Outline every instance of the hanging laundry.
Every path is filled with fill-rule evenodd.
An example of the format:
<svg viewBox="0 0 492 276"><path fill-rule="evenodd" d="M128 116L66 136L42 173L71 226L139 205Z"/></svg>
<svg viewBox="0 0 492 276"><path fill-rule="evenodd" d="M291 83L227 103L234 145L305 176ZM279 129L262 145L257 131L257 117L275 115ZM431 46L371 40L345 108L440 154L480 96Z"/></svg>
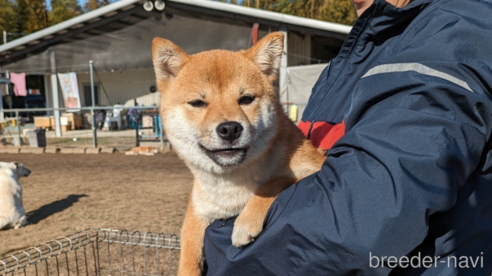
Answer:
<svg viewBox="0 0 492 276"><path fill-rule="evenodd" d="M26 74L24 73L11 73L10 75L10 79L11 81L14 85L14 94L17 96L27 96L26 81Z"/></svg>

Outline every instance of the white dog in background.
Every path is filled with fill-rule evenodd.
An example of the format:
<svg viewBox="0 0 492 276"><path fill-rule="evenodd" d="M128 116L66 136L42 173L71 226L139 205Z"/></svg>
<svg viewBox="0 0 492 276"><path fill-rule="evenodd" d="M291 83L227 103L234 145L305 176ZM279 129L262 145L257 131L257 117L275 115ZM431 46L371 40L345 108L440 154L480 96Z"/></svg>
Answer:
<svg viewBox="0 0 492 276"><path fill-rule="evenodd" d="M0 162L0 229L9 228L13 228L18 229L28 223L22 201L22 195L23 191L21 186L19 183L19 178L23 176L28 176L31 172L30 170L24 167L21 163L15 162Z"/></svg>

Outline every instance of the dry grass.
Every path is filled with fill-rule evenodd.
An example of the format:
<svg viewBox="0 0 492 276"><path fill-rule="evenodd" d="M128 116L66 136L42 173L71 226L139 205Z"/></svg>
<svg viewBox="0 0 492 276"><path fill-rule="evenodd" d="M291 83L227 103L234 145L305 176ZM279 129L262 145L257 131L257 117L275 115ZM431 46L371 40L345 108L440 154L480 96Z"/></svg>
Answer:
<svg viewBox="0 0 492 276"><path fill-rule="evenodd" d="M19 250L37 245L90 227L138 230L144 233L148 231L155 233L178 234L183 220L193 177L188 169L175 154L169 153L149 157L145 156L126 156L122 154L80 155L49 154L39 155L24 154L6 155L0 156L0 161L20 161L33 172L30 176L20 180L24 190L24 206L31 224L18 230L0 230L0 257Z"/></svg>

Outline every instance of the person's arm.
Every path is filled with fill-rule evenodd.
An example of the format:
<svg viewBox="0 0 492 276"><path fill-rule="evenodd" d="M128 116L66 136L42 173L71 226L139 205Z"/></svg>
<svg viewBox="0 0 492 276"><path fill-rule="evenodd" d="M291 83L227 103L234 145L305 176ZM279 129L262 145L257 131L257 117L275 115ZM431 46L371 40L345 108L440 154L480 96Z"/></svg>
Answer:
<svg viewBox="0 0 492 276"><path fill-rule="evenodd" d="M491 130L492 99L482 84L474 81L481 79L471 75L488 72L484 68L471 70L449 63L424 65L413 64L372 68L359 82L352 100L351 112L346 119L347 132L328 153L328 157L320 172L306 178L283 192L273 204L266 219L264 230L253 243L240 250L229 245L233 221L216 221L207 230L205 240L205 253L209 275L321 275L355 275L358 271L365 275L388 274L389 268L371 268L370 256L403 256L408 254L422 242L427 235L429 217L437 212L446 211L455 204L458 190L477 167Z"/></svg>

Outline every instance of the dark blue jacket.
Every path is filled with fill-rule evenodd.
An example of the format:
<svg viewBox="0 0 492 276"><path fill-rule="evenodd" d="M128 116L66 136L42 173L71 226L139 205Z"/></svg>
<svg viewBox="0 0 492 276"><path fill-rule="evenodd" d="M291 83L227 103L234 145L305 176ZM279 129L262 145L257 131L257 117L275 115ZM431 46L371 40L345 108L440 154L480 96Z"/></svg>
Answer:
<svg viewBox="0 0 492 276"><path fill-rule="evenodd" d="M323 72L314 88L310 101L303 115L301 128L319 146L329 148L328 157L321 171L302 180L282 193L269 210L264 230L252 244L240 249L231 246L230 238L234 219L214 222L207 230L205 240L205 255L209 275L455 275L491 276L492 269L492 2L488 0L415 0L400 10L382 0L375 0L374 4L359 18L345 42L339 54Z"/></svg>

